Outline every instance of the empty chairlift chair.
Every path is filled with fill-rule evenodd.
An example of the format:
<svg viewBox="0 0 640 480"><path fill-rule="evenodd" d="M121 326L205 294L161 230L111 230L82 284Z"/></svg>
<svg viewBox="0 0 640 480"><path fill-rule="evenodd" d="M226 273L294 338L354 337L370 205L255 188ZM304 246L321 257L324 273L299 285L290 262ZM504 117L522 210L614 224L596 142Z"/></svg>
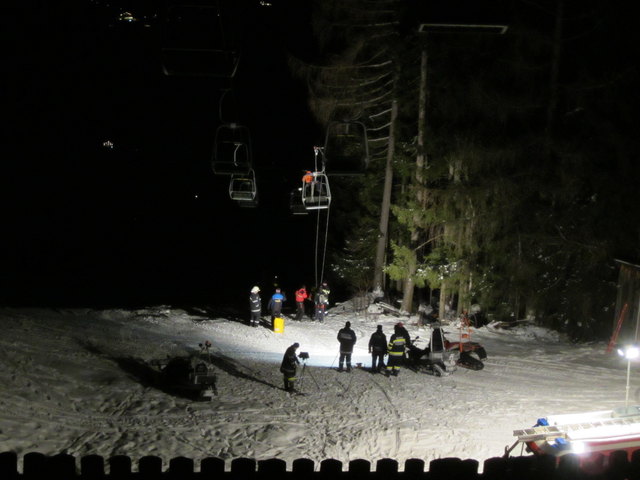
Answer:
<svg viewBox="0 0 640 480"><path fill-rule="evenodd" d="M216 130L213 152L212 167L214 174L219 175L248 175L252 169L252 157L250 136L248 128L238 124L232 123L220 125Z"/></svg>
<svg viewBox="0 0 640 480"><path fill-rule="evenodd" d="M254 171L252 170L246 175L232 175L229 184L229 194L231 199L240 203L247 202L251 203L255 202L257 194L257 190Z"/></svg>
<svg viewBox="0 0 640 480"><path fill-rule="evenodd" d="M183 0L166 0L165 7L161 12L161 54L163 73L168 76L201 76L231 78L235 75L239 61L239 51L231 45L238 42L231 35L239 29L230 23L238 16L232 11L223 11L219 2L195 2Z"/></svg>
<svg viewBox="0 0 640 480"><path fill-rule="evenodd" d="M327 175L323 172L314 172L310 174L310 178L308 181L303 179L302 186L302 202L306 210L310 210L325 209L329 208L331 201L331 195L329 183Z"/></svg>
<svg viewBox="0 0 640 480"><path fill-rule="evenodd" d="M369 162L369 157L367 131L365 126L362 122L352 121L333 121L327 126L324 149L323 148L327 175L343 176L360 175L364 174Z"/></svg>

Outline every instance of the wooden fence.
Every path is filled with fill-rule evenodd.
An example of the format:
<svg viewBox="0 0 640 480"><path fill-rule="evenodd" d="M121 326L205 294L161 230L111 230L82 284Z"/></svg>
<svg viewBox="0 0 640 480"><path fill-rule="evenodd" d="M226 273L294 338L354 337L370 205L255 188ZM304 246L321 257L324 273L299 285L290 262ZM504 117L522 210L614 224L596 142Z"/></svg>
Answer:
<svg viewBox="0 0 640 480"><path fill-rule="evenodd" d="M0 480L272 480L499 480L640 480L640 448L629 455L624 451L613 452L606 461L603 456L600 472L587 474L581 470L579 458L573 454L564 455L558 463L552 456L497 457L484 460L482 473L478 472L480 463L474 459L444 458L430 461L428 465L421 459L410 459L405 462L402 469L395 459L382 459L373 464L365 459L353 460L346 464L334 459L327 459L320 462L318 466L310 459L296 459L289 470L285 461L280 459L256 460L248 458L238 458L231 461L229 465L221 458L204 458L196 469L194 460L184 457L173 458L164 466L162 458L155 456L146 456L139 459L136 469L131 458L123 455L106 458L96 455L86 455L77 460L74 456L63 454L48 456L35 452L25 454L20 461L14 452L0 452Z"/></svg>

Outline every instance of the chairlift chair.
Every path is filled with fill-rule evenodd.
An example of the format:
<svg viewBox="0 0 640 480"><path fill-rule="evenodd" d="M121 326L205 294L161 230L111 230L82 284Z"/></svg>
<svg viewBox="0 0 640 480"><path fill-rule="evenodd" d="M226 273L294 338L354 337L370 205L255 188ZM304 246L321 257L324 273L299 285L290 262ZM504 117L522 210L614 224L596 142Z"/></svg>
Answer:
<svg viewBox="0 0 640 480"><path fill-rule="evenodd" d="M240 202L252 202L256 199L257 191L254 169L247 175L232 175L229 184L229 195L232 200Z"/></svg>
<svg viewBox="0 0 640 480"><path fill-rule="evenodd" d="M290 194L290 209L293 215L307 215L308 213L303 202L302 195L302 188L295 188Z"/></svg>
<svg viewBox="0 0 640 480"><path fill-rule="evenodd" d="M306 210L310 210L325 209L329 208L331 201L331 195L329 183L327 175L323 172L312 172L311 177L312 177L311 181L303 181L301 195L303 204Z"/></svg>
<svg viewBox="0 0 640 480"><path fill-rule="evenodd" d="M369 157L367 131L365 126L362 122L354 121L332 121L327 127L323 152L326 165L326 169L327 175L342 176L363 175L368 165Z"/></svg>
<svg viewBox="0 0 640 480"><path fill-rule="evenodd" d="M212 166L214 174L219 175L248 175L252 169L252 157L250 135L247 127L233 123L220 125L216 130L213 153Z"/></svg>

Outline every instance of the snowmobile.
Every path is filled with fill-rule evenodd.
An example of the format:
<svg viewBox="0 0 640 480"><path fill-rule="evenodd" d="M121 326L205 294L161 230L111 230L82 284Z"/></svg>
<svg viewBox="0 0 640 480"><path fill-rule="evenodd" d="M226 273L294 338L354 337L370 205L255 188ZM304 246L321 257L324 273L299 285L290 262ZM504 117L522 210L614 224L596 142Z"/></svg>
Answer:
<svg viewBox="0 0 640 480"><path fill-rule="evenodd" d="M465 310L463 314L459 328L459 341L450 341L445 338L445 349L450 350L456 349L461 353L457 363L459 366L473 370L480 370L484 368L483 360L487 358L486 350L479 343L471 341L471 322Z"/></svg>
<svg viewBox="0 0 640 480"><path fill-rule="evenodd" d="M444 340L445 349L449 351L454 350L459 350L459 357L456 364L461 367L473 370L480 370L484 368L484 363L481 361L487 358L486 350L479 343L468 341L466 342L462 341L452 342L446 339Z"/></svg>
<svg viewBox="0 0 640 480"><path fill-rule="evenodd" d="M441 328L437 327L432 329L429 345L422 349L416 346L415 343L420 337L414 338L408 347L408 352L407 359L409 367L417 371L421 371L438 376L445 376L454 372L458 361L460 357L460 351L456 349L447 349L445 345L446 341L443 332Z"/></svg>
<svg viewBox="0 0 640 480"><path fill-rule="evenodd" d="M159 359L151 360L150 363L158 372L157 379L159 385L167 391L189 396L195 399L202 400L210 400L213 396L217 394L216 382L217 378L211 371L211 365L206 361L206 357L202 353L205 347L201 346L201 353L184 356L175 356L160 360ZM210 342L205 343L210 347Z"/></svg>

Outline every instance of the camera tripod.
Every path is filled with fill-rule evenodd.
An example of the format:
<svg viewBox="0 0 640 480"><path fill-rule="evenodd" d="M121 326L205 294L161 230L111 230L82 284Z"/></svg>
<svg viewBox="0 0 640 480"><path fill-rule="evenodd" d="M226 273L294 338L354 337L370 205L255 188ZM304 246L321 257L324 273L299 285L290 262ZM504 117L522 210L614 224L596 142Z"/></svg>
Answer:
<svg viewBox="0 0 640 480"><path fill-rule="evenodd" d="M300 381L299 383L300 387L300 391L302 388L302 386L304 378L305 370L306 372L307 360L309 358L303 358L302 361L302 370L300 376ZM317 388L320 389L319 385L315 378L310 370L308 373L316 385Z"/></svg>

